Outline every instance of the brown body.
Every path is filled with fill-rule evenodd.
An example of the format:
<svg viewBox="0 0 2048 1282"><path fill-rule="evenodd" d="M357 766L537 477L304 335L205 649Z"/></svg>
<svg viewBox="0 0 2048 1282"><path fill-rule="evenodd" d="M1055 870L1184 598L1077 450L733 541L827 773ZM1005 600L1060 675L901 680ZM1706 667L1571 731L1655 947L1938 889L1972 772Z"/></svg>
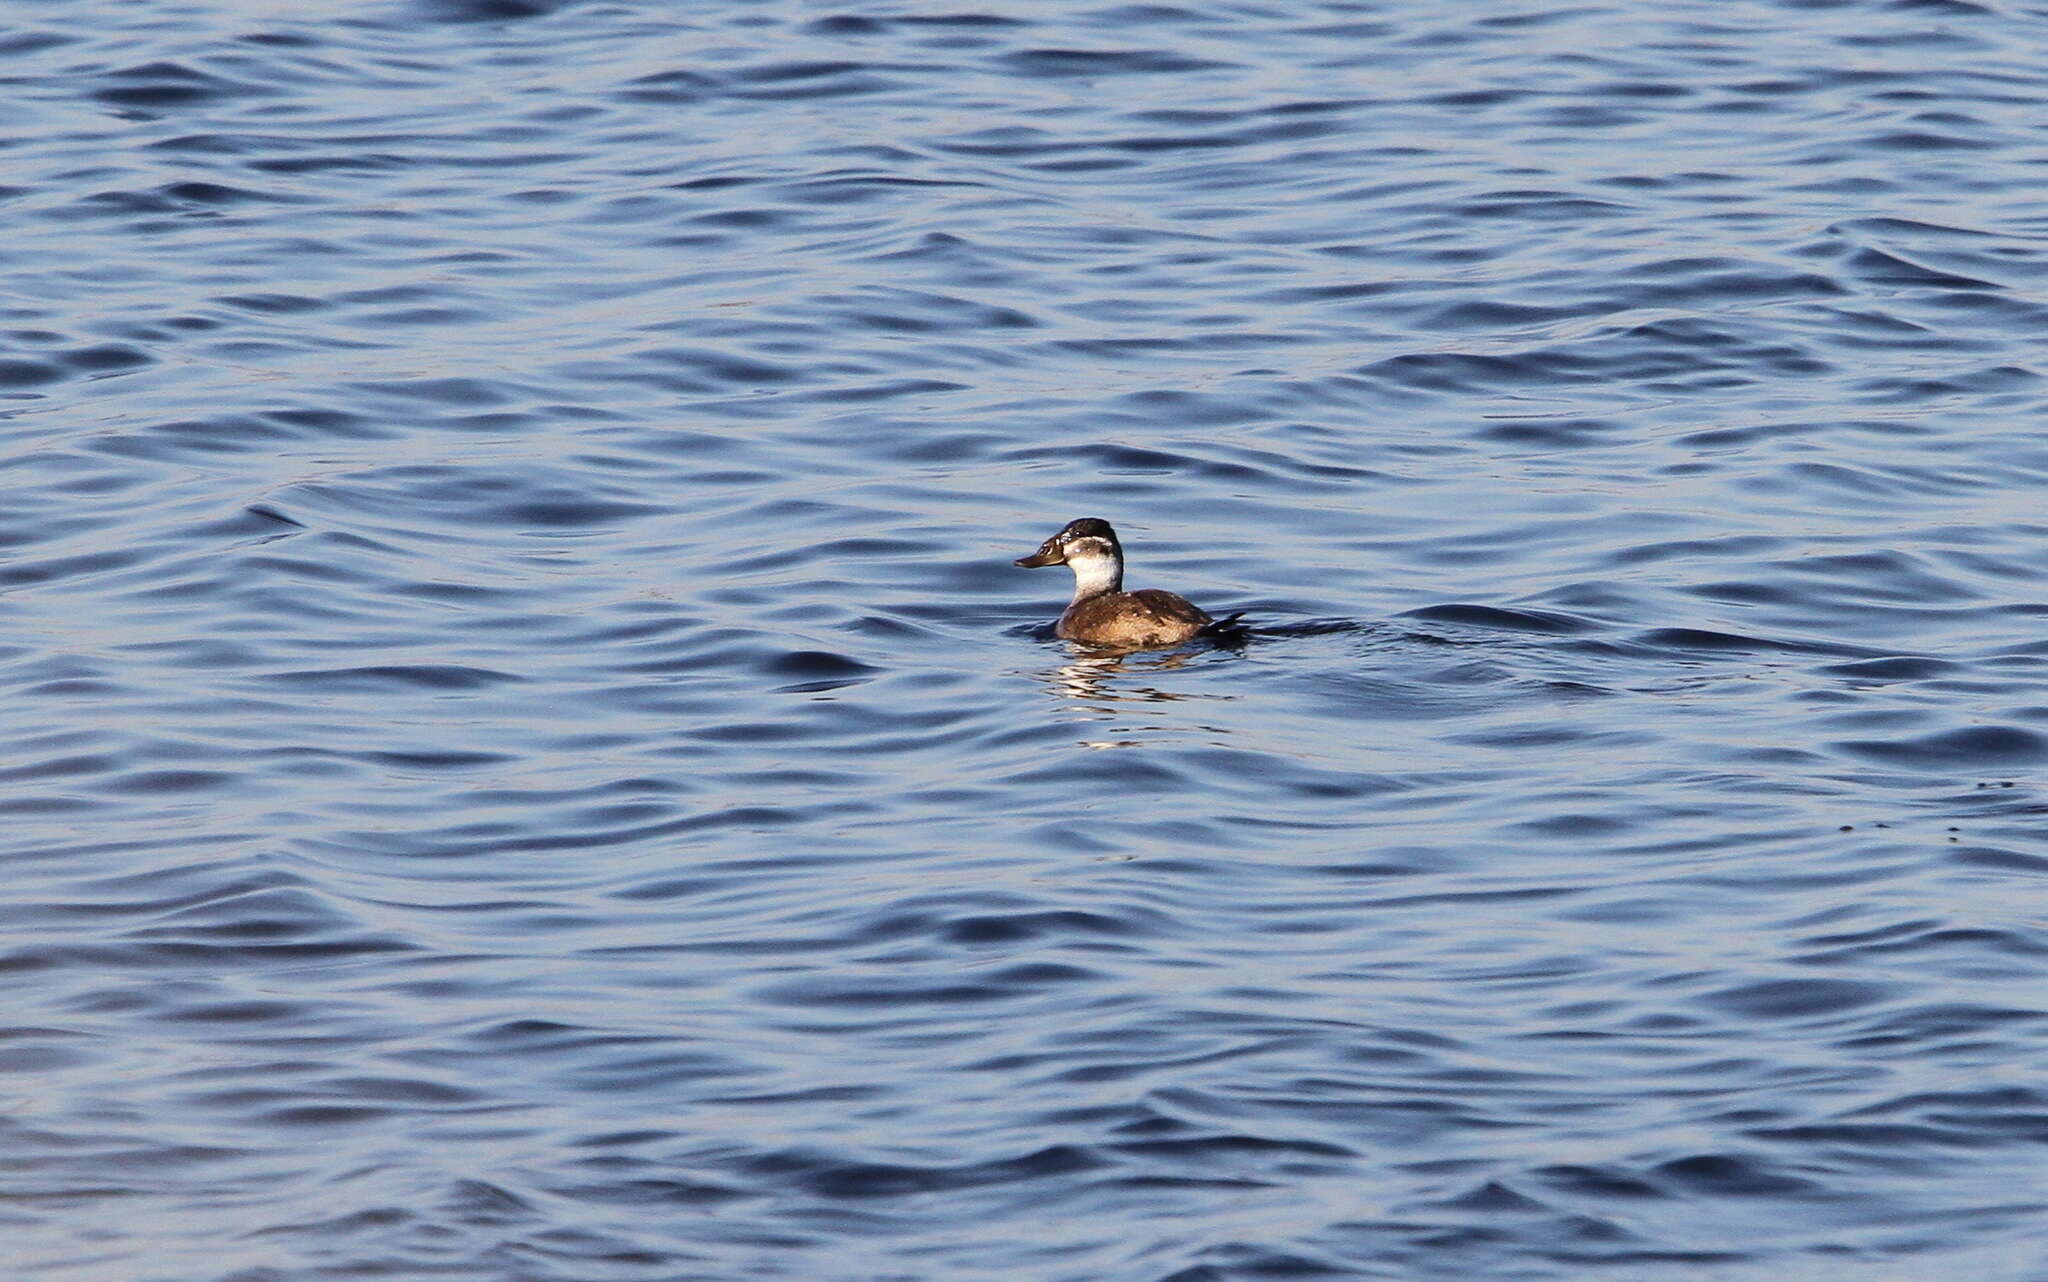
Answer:
<svg viewBox="0 0 2048 1282"><path fill-rule="evenodd" d="M1075 573L1075 594L1055 628L1059 638L1107 648L1136 649L1175 645L1192 639L1215 623L1211 616L1174 593L1154 589L1122 592L1122 551L1114 530L1101 519L1083 518L1070 523L1030 555L1014 563L1027 568L1065 564Z"/></svg>
<svg viewBox="0 0 2048 1282"><path fill-rule="evenodd" d="M1072 603L1062 615L1054 631L1060 638L1098 646L1144 648L1177 644L1191 639L1213 622L1211 616L1175 593L1154 589L1105 594Z"/></svg>

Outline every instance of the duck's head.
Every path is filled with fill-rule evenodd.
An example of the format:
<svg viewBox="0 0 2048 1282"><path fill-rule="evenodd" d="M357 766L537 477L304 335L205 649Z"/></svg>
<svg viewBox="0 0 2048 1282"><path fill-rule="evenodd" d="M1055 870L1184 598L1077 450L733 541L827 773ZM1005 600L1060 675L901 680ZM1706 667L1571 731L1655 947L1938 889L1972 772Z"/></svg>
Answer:
<svg viewBox="0 0 2048 1282"><path fill-rule="evenodd" d="M1114 592L1120 589L1123 560L1120 544L1112 527L1105 521L1095 518L1081 518L1071 522L1041 545L1035 553L1014 561L1017 566L1031 568L1067 564L1076 575L1077 599L1103 592Z"/></svg>
<svg viewBox="0 0 2048 1282"><path fill-rule="evenodd" d="M1121 560L1121 550L1114 530L1107 522L1096 518L1080 518L1071 522L1056 534L1045 541L1035 553L1016 560L1015 565L1026 568L1037 568L1103 557Z"/></svg>

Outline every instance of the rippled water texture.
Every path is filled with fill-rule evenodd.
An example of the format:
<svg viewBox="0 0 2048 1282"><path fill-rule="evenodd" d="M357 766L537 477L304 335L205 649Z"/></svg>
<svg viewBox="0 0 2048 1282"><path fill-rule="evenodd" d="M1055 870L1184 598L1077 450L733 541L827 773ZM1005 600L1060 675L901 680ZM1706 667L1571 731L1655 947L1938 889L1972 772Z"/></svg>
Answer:
<svg viewBox="0 0 2048 1282"><path fill-rule="evenodd" d="M1236 1282L1295 1277L1652 1282L2037 1282L2048 1276L2047 535L2042 337L2048 334L2048 7L1956 0L1121 5L453 0L292 5L94 2L6 6L0 314L0 734L0 1258L34 1282L705 1282ZM1116 521L1138 586L1166 586L1256 625L1244 644L1109 659L1051 639L1068 575L1009 565L1075 516Z"/></svg>

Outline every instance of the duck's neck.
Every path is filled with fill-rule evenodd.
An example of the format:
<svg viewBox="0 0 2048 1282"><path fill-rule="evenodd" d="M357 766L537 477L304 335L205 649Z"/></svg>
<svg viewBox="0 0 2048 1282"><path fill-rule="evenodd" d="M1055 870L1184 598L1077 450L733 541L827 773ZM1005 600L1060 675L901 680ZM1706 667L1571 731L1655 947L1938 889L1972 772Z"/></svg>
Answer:
<svg viewBox="0 0 2048 1282"><path fill-rule="evenodd" d="M1076 604L1096 596L1120 592L1123 568L1121 558L1113 555L1091 555L1082 557L1070 557L1066 563L1075 575L1075 589L1072 603Z"/></svg>

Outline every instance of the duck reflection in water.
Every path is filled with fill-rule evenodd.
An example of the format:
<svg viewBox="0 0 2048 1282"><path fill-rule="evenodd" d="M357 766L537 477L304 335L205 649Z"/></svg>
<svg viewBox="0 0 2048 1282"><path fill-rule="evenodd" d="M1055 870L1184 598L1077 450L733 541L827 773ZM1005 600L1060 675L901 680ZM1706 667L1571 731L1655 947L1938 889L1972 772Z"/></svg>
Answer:
<svg viewBox="0 0 2048 1282"><path fill-rule="evenodd" d="M1093 654L1081 657L1039 674L1050 694L1061 701L1062 710L1081 723L1118 721L1117 731L1145 734L1145 738L1095 738L1079 740L1080 746L1093 749L1136 747L1158 741L1162 732L1179 735L1192 731L1218 735L1229 733L1224 728L1188 721L1184 712L1171 713L1159 706L1154 716L1142 716L1142 707L1228 700L1235 696L1219 693L1173 691L1135 683L1131 678L1183 668L1199 656L1199 652L1176 651L1164 653Z"/></svg>
<svg viewBox="0 0 2048 1282"><path fill-rule="evenodd" d="M1114 678L1141 673L1168 671L1186 666L1190 656L1187 652L1170 652L1162 654L1104 654L1082 657L1062 665L1046 674L1049 687L1055 692L1075 699L1113 703L1148 702L1181 702L1197 696L1150 687L1122 684Z"/></svg>

